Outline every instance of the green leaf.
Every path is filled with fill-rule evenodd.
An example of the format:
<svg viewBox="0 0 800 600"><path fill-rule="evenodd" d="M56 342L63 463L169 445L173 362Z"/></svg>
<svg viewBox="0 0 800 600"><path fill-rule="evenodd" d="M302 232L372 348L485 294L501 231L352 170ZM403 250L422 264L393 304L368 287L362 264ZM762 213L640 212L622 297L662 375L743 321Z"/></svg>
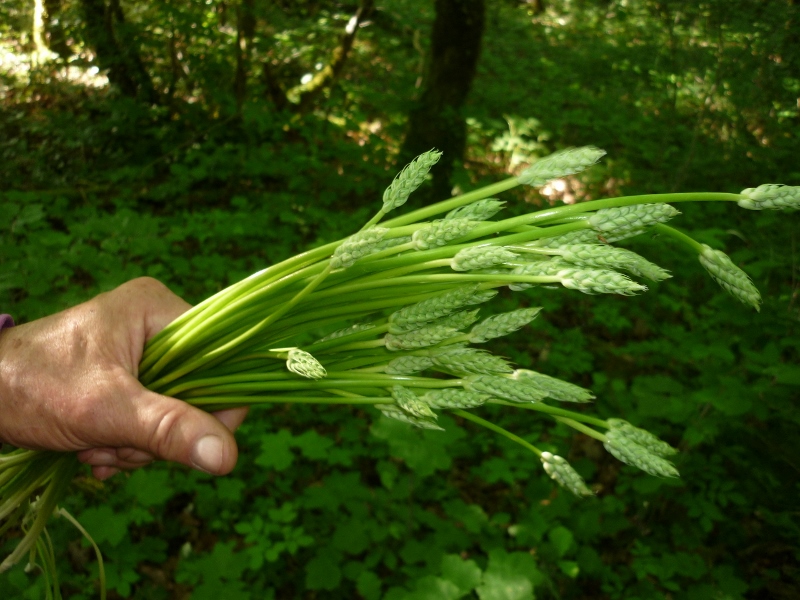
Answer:
<svg viewBox="0 0 800 600"><path fill-rule="evenodd" d="M107 542L112 546L116 546L128 535L128 521L124 515L116 513L107 505L88 509L82 512L78 520L97 543Z"/></svg>
<svg viewBox="0 0 800 600"><path fill-rule="evenodd" d="M482 583L476 590L480 600L533 600L534 581L541 581L541 575L532 556L525 553L508 553L501 549L495 549L489 553L489 565L483 574Z"/></svg>
<svg viewBox="0 0 800 600"><path fill-rule="evenodd" d="M314 430L309 430L294 438L292 445L298 448L304 457L314 460L322 460L327 458L329 448L335 444L331 439L321 436Z"/></svg>
<svg viewBox="0 0 800 600"><path fill-rule="evenodd" d="M410 594L405 596L405 600L457 600L464 595L455 584L450 581L433 576L426 576L417 580L414 591Z"/></svg>
<svg viewBox="0 0 800 600"><path fill-rule="evenodd" d="M338 549L351 554L359 554L365 550L369 544L369 538L367 534L364 521L360 519L352 519L338 525L332 539L333 545Z"/></svg>
<svg viewBox="0 0 800 600"><path fill-rule="evenodd" d="M132 495L142 506L148 506L161 505L173 495L174 491L170 481L170 472L164 469L156 467L148 469L140 469L134 472L128 480L126 484L126 491Z"/></svg>
<svg viewBox="0 0 800 600"><path fill-rule="evenodd" d="M338 565L337 556L329 551L324 551L320 553L306 565L306 587L310 590L333 590L337 588L341 580L341 571Z"/></svg>
<svg viewBox="0 0 800 600"><path fill-rule="evenodd" d="M269 468L273 468L278 471L282 471L288 468L294 460L294 456L290 449L292 442L292 436L287 430L283 429L276 434L267 434L261 437L261 450L254 462L258 465Z"/></svg>
<svg viewBox="0 0 800 600"><path fill-rule="evenodd" d="M572 545L574 538L572 532L562 526L558 526L548 532L548 539L554 546L559 557L563 557Z"/></svg>
<svg viewBox="0 0 800 600"><path fill-rule="evenodd" d="M463 560L459 555L448 555L443 558L441 571L443 578L455 584L463 595L475 589L481 583L481 571L477 564L471 560Z"/></svg>
<svg viewBox="0 0 800 600"><path fill-rule="evenodd" d="M356 588L359 593L366 600L379 600L381 595L381 588L382 590L381 580L376 574L370 571L364 571L359 574L356 583Z"/></svg>

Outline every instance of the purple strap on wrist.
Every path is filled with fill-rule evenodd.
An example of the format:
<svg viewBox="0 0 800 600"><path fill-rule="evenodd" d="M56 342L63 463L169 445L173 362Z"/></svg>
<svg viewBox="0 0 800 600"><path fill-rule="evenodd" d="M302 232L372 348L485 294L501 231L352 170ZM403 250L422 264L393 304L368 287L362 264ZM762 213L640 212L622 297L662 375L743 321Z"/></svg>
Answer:
<svg viewBox="0 0 800 600"><path fill-rule="evenodd" d="M11 327L15 326L13 319L10 315L6 314L0 314L0 330Z"/></svg>

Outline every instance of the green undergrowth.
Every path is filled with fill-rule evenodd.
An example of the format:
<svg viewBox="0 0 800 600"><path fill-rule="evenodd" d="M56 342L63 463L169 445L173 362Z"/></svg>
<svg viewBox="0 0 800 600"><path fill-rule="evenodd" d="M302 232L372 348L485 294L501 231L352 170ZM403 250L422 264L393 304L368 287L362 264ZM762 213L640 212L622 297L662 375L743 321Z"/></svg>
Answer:
<svg viewBox="0 0 800 600"><path fill-rule="evenodd" d="M532 415L486 407L490 420L567 459L598 494L580 500L555 487L530 452L455 417L440 417L445 433L413 430L370 409L296 406L253 410L238 434L241 460L231 476L216 479L163 463L98 484L84 470L65 506L88 530L104 553L110 599L429 599L788 600L800 596L800 529L797 525L800 362L797 217L707 205L682 207L681 222L701 242L725 251L750 274L765 300L760 314L735 303L669 240L651 236L623 244L670 270L674 277L633 298L589 297L560 290L528 290L525 301L545 309L532 327L496 342L492 350L518 364L591 388L598 397L591 411L601 417L619 415L679 448L680 481L646 476L608 456L599 442ZM4 99L0 211L0 309L23 323L64 308L140 275L156 276L192 303L301 250L349 235L366 220L390 176L420 59L409 37L429 26L429 13L419 16L395 1L366 33L347 74L318 110L299 118L254 100L235 118L217 104L184 104L172 115L96 91L55 84L14 88ZM799 79L795 50L781 45L785 2L765 16L702 2L708 20L687 3L562 2L543 17L533 17L525 6L499 3L489 13L482 64L466 110L470 138L467 162L456 173L457 188L499 180L514 157L541 156L559 147L592 143L608 149L610 159L570 185L577 198L652 192L700 190L733 192L769 181L799 185L796 99ZM61 518L50 526L65 599L97 598L97 568L92 548ZM44 599L44 579L19 566L0 577L0 598ZM509 213L527 201L544 205L546 197L509 196ZM288 24L288 40L309 40L306 26ZM511 310L517 304L504 291L489 310ZM553 11L560 8L577 16L559 26ZM9 552L13 540L0 539L0 551Z"/></svg>

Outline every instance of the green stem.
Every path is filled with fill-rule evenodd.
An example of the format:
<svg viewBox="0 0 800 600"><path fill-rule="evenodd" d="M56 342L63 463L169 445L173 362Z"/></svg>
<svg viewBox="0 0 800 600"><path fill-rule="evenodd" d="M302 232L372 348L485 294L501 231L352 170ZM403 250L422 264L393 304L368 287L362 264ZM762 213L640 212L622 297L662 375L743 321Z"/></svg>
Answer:
<svg viewBox="0 0 800 600"><path fill-rule="evenodd" d="M448 212L459 207L484 198L490 197L518 186L519 182L516 177L512 177L497 183L489 185L456 197L413 211L409 213L384 222L383 227L398 227L424 220L441 213Z"/></svg>
<svg viewBox="0 0 800 600"><path fill-rule="evenodd" d="M90 543L94 550L98 563L98 568L100 584L100 590L101 600L106 600L106 581L103 557L101 551L92 537L87 531L66 509L59 507L54 512L54 516L61 516L68 520Z"/></svg>
<svg viewBox="0 0 800 600"><path fill-rule="evenodd" d="M228 408L244 406L250 406L266 404L319 404L342 405L350 404L359 405L382 404L394 404L393 398L387 396L377 397L366 397L305 396L232 396L214 396L193 398L186 401L191 405L200 407L217 406Z"/></svg>
<svg viewBox="0 0 800 600"><path fill-rule="evenodd" d="M542 452L534 446L520 437L508 431L503 428L463 410L458 409L449 411L467 420L474 422L503 436L521 445L541 457Z"/></svg>
<svg viewBox="0 0 800 600"><path fill-rule="evenodd" d="M698 254L702 254L703 250L703 245L698 242L688 235L670 226L662 224L656 224L653 229L658 232L666 235L678 241L682 244L689 247Z"/></svg>
<svg viewBox="0 0 800 600"><path fill-rule="evenodd" d="M540 402L528 404L513 403L501 400L493 399L488 403L497 404L530 410L567 418L587 423L601 427L608 428L608 424L606 421L580 413L548 405Z"/></svg>
<svg viewBox="0 0 800 600"><path fill-rule="evenodd" d="M606 442L607 440L606 436L572 419L558 416L555 419L581 432L602 442Z"/></svg>

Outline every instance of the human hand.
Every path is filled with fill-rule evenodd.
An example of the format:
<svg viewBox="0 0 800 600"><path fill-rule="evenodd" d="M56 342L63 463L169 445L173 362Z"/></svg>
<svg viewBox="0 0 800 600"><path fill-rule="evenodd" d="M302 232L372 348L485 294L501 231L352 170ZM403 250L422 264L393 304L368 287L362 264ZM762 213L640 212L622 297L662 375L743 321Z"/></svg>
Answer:
<svg viewBox="0 0 800 600"><path fill-rule="evenodd" d="M91 466L95 478L106 479L121 470L141 467L156 459L175 461L219 476L229 473L236 464L238 452L232 432L241 424L247 412L244 408L225 410L210 414L181 401L148 391L136 378L145 342L191 306L152 278L138 278L65 311L0 332L0 440L21 448L78 452L78 459Z"/></svg>

